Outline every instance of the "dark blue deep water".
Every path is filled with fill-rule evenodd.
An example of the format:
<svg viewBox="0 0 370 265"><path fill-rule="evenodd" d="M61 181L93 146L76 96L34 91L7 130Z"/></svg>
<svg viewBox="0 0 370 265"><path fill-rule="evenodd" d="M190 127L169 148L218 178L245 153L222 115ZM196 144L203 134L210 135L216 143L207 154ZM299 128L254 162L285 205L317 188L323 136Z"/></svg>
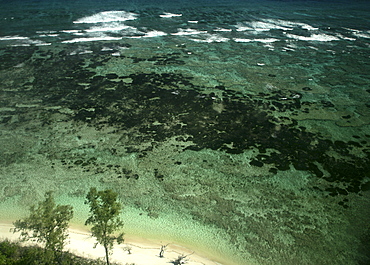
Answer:
<svg viewBox="0 0 370 265"><path fill-rule="evenodd" d="M60 202L71 204L76 208L75 224L82 224L87 210L82 206L85 194L90 187L109 188L118 192L124 205L125 233L154 238L164 243L181 244L208 257L211 264L359 264L370 264L370 4L366 1L184 1L151 1L147 0L107 1L33 1L0 1L0 210L8 214L0 217L4 221L17 219L48 190L53 190Z"/></svg>

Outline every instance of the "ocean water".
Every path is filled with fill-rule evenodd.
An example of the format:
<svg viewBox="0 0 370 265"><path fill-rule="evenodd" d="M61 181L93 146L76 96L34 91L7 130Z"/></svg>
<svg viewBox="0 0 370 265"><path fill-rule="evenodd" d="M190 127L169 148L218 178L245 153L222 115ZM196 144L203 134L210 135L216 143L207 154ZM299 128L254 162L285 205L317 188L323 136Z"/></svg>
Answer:
<svg viewBox="0 0 370 265"><path fill-rule="evenodd" d="M90 187L109 188L117 191L125 207L122 217L125 221L124 232L185 245L221 264L370 264L370 209L370 7L366 1L112 1L17 1L0 1L0 220L14 220L26 214L29 206L41 199L46 191L53 190L59 202L74 205L76 214L74 223L81 226L88 215L83 198Z"/></svg>

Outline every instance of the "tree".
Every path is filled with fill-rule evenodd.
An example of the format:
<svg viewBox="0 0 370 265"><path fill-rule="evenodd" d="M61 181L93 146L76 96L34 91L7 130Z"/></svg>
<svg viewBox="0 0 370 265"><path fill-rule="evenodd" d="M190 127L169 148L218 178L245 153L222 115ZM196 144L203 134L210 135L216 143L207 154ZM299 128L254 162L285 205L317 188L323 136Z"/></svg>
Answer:
<svg viewBox="0 0 370 265"><path fill-rule="evenodd" d="M166 245L162 245L160 250L159 257L162 258L164 257L164 252L168 245L167 243Z"/></svg>
<svg viewBox="0 0 370 265"><path fill-rule="evenodd" d="M117 242L119 244L123 243L123 233L120 233L117 237L113 233L122 227L123 223L119 217L122 207L121 203L117 202L117 193L111 190L97 191L96 188L91 188L86 197L85 204L89 204L90 208L90 214L88 218L85 223L85 225L92 225L91 231L92 235L97 238L97 242L94 247L98 244L100 244L104 247L106 260L107 265L109 265L109 251L111 251L113 247L114 242Z"/></svg>
<svg viewBox="0 0 370 265"><path fill-rule="evenodd" d="M172 263L174 265L181 265L186 263L186 260L185 260L187 256L188 255L181 255L179 256L178 257L178 258L169 262L170 263Z"/></svg>
<svg viewBox="0 0 370 265"><path fill-rule="evenodd" d="M36 205L30 207L30 215L22 220L18 220L13 223L15 227L12 232L21 232L20 238L24 241L29 240L35 241L44 244L45 248L45 252L50 252L53 256L52 258L56 259L65 246L68 235L67 231L68 227L68 222L73 218L73 207L68 205L56 205L51 191L45 193L45 200L40 202Z"/></svg>

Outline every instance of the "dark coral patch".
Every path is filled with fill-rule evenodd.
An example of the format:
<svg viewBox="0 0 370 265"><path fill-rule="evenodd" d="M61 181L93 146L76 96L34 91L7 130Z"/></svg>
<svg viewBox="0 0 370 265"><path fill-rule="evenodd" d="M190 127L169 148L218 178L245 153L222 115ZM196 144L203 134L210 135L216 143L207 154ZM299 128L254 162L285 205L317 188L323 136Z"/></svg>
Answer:
<svg viewBox="0 0 370 265"><path fill-rule="evenodd" d="M250 165L260 167L267 165L271 168L270 172L275 173L279 170L287 170L291 168L307 171L320 178L334 183L343 183L347 192L359 192L364 179L370 170L370 152L364 150L360 158L350 151L354 148L363 148L359 142L332 141L299 127L293 117L285 121L284 117L277 119L272 113L287 113L308 112L313 102L302 102L302 94L283 90L276 90L256 95L248 95L229 90L224 86L209 88L193 85L192 78L173 73L139 73L119 76L115 73L98 76L84 67L84 57L69 55L68 50L46 59L40 64L35 62L36 79L32 83L34 90L24 91L35 98L39 98L47 105L61 105L72 110L71 117L77 121L86 122L99 129L105 126L113 126L117 132L128 136L131 144L126 145L127 152L140 152L139 157L143 157L152 147L152 143L164 141L171 137L176 137L193 143L187 149L198 150L206 148L236 154L252 149L257 149L261 152L252 161ZM180 54L173 54L166 56L144 59L156 63L182 63ZM83 56L91 56L92 68L106 63L112 57L93 53ZM335 105L328 101L321 101L320 106L331 108ZM345 191L333 189L331 194L346 195ZM137 143L149 143L142 149ZM50 74L45 75L48 69L55 69ZM157 174L158 180L163 178L161 174ZM122 82L126 79L132 82Z"/></svg>

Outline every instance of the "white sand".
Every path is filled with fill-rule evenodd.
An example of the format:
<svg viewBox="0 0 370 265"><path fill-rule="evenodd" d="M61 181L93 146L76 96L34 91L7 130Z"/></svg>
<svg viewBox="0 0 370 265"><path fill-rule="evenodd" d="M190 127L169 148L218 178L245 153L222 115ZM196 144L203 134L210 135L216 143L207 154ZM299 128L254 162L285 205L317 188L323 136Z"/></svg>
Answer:
<svg viewBox="0 0 370 265"><path fill-rule="evenodd" d="M114 262L125 265L125 264L146 265L168 265L170 261L174 260L181 255L187 255L186 262L187 265L219 265L222 264L199 255L191 250L173 243L168 245L165 250L163 259L159 257L159 254L162 243L130 236L129 237L125 236L125 241L123 244L114 246L113 253L110 257L112 262ZM104 258L104 251L103 247L99 245L95 248L93 248L96 240L86 231L71 228L69 231L69 242L65 248L65 249L77 255L90 258ZM19 233L14 233L10 231L13 225L8 223L0 223L0 239L8 238L10 240L17 240L19 237ZM131 248L131 254L129 254L127 250L124 250L125 246Z"/></svg>

